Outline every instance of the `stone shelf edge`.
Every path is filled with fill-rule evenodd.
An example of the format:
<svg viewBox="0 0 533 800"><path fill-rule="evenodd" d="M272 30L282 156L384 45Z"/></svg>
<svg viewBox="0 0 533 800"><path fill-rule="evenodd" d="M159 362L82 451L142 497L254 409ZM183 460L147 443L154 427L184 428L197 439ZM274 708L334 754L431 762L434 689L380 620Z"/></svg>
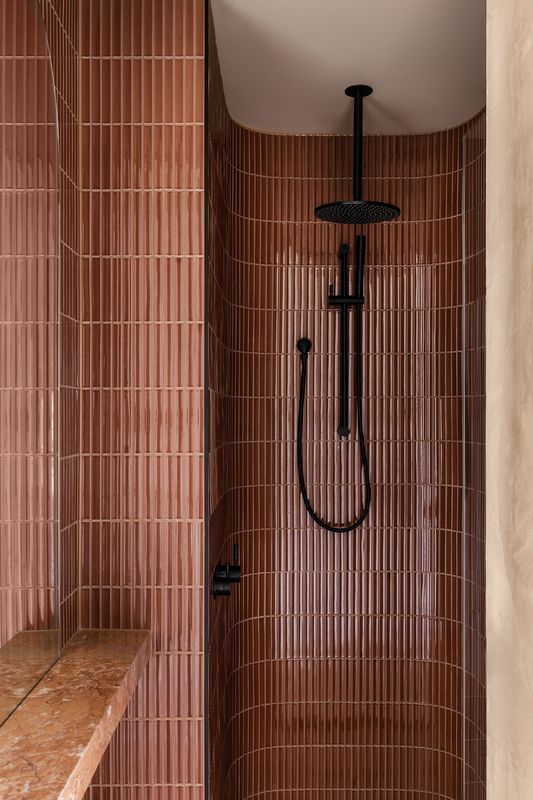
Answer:
<svg viewBox="0 0 533 800"><path fill-rule="evenodd" d="M150 657L151 633L144 630L80 630L70 641L54 665L0 728L0 798L7 800L76 800L82 797L124 712Z"/></svg>

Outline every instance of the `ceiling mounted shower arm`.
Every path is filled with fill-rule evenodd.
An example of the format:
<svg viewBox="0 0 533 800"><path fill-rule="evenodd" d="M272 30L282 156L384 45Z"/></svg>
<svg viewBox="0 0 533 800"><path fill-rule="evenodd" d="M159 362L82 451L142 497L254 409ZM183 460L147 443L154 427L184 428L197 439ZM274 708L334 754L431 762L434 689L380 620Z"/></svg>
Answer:
<svg viewBox="0 0 533 800"><path fill-rule="evenodd" d="M371 94L373 90L368 85L350 85L344 93L354 99L353 171L353 198L349 200L344 200L325 203L315 207L315 215L320 221L344 224L367 224L391 221L399 216L400 210L397 206L380 201L362 199L363 132L363 98Z"/></svg>
<svg viewBox="0 0 533 800"><path fill-rule="evenodd" d="M372 87L365 85L352 85L345 90L345 94L354 99L353 149L353 200L361 202L362 196L363 152L363 98L372 93Z"/></svg>
<svg viewBox="0 0 533 800"><path fill-rule="evenodd" d="M315 208L315 216L324 222L334 222L346 225L366 225L376 222L389 222L400 214L400 209L390 203L384 203L380 200L362 200L363 176L363 98L372 93L372 87L359 83L345 89L344 93L353 98L354 102L353 169L353 196L351 200L338 200L331 203L323 203Z"/></svg>

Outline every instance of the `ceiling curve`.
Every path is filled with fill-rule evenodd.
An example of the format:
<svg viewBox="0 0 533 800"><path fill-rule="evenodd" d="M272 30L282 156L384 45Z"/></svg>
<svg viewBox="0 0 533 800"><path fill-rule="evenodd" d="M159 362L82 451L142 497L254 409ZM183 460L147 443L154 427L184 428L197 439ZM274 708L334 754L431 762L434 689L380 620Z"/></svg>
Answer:
<svg viewBox="0 0 533 800"><path fill-rule="evenodd" d="M217 44L228 110L236 121L251 128L271 132L332 134L352 132L352 102L343 92L347 85L361 83L372 85L375 91L365 102L365 133L425 133L449 128L468 120L483 107L485 102L485 0L211 0Z"/></svg>

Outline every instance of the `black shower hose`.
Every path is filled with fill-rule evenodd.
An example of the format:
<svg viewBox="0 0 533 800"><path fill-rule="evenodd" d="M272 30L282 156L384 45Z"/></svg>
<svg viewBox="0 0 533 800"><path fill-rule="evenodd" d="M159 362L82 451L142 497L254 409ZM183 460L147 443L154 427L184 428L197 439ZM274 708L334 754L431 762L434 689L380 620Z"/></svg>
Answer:
<svg viewBox="0 0 533 800"><path fill-rule="evenodd" d="M361 525L369 511L371 500L370 470L367 456L364 432L362 393L363 378L362 355L362 309L360 305L355 308L356 336L355 363L357 427L360 453L365 485L363 510L356 520L350 524L342 526L331 525L320 518L313 508L308 495L304 473L302 447L303 429L307 375L308 356L311 349L311 340L303 338L298 341L298 348L301 354L301 376L297 425L297 461L299 482L303 500L306 508L313 520L324 529L331 532L346 533L355 529Z"/></svg>

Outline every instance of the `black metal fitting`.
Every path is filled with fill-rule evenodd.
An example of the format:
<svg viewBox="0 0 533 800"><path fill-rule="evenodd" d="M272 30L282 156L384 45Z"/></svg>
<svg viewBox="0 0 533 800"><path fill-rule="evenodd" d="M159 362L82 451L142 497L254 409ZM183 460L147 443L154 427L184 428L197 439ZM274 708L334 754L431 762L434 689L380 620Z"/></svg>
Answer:
<svg viewBox="0 0 533 800"><path fill-rule="evenodd" d="M241 567L238 562L239 561L238 544L234 543L233 554L234 559L233 564L229 563L218 563L215 568L213 579L213 597L228 596L231 594L231 587L233 583L240 583L241 579Z"/></svg>
<svg viewBox="0 0 533 800"><path fill-rule="evenodd" d="M306 337L303 337L298 340L297 344L297 348L302 355L302 356L306 356L310 352L312 348L312 344L311 340Z"/></svg>

